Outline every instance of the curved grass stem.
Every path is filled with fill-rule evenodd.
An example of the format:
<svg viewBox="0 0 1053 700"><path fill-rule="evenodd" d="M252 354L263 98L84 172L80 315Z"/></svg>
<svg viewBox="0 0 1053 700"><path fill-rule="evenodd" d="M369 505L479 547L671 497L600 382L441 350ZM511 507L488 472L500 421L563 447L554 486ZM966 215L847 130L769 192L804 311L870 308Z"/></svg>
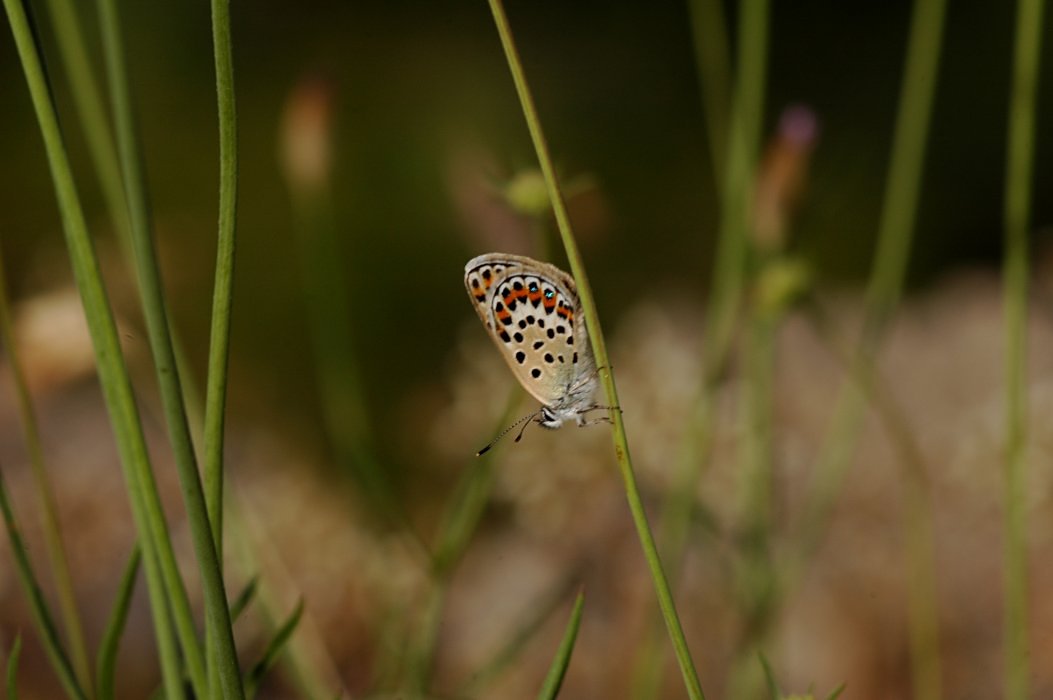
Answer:
<svg viewBox="0 0 1053 700"><path fill-rule="evenodd" d="M488 0L542 171L561 237L576 284L595 358L609 406L620 406L596 307L581 256L577 246L550 155L504 11L501 0ZM611 411L614 448L632 517L653 582L658 600L689 697L696 699L704 697L672 595L645 512L633 469L626 432L620 410Z"/></svg>

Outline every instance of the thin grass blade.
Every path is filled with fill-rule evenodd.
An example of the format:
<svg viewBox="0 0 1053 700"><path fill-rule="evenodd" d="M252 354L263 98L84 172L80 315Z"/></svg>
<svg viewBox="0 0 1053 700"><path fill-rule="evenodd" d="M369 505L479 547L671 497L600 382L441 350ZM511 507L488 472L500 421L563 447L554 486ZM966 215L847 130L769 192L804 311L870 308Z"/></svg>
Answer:
<svg viewBox="0 0 1053 700"><path fill-rule="evenodd" d="M15 700L19 697L17 689L17 674L22 645L22 641L21 634L17 634L7 661L6 670L6 688L8 700Z"/></svg>
<svg viewBox="0 0 1053 700"><path fill-rule="evenodd" d="M252 577L232 603L230 607L232 621L238 619L255 597L259 586L259 575Z"/></svg>
<svg viewBox="0 0 1053 700"><path fill-rule="evenodd" d="M80 684L84 687L91 687L91 677L87 646L80 614L77 607L66 547L59 524L59 510L54 488L44 462L44 455L35 410L15 341L2 256L0 256L0 343L3 347L14 385L25 443L37 491L51 575L54 582L64 629L70 647L71 659Z"/></svg>
<svg viewBox="0 0 1053 700"><path fill-rule="evenodd" d="M77 679L63 645L44 596L36 578L10 502L8 492L0 472L0 506L15 562L19 580L29 601L32 614L49 660L68 696L77 699L86 699L87 696Z"/></svg>
<svg viewBox="0 0 1053 700"><path fill-rule="evenodd" d="M529 618L516 630L505 645L500 648L472 675L467 683L455 694L459 697L482 697L481 691L493 679L498 676L515 662L527 645L543 627L545 623L565 600L574 581L581 577L575 572L560 582L540 600L531 606Z"/></svg>
<svg viewBox="0 0 1053 700"><path fill-rule="evenodd" d="M844 682L839 686L827 696L826 700L837 700L846 688L846 684Z"/></svg>
<svg viewBox="0 0 1053 700"><path fill-rule="evenodd" d="M122 576L115 601L98 651L96 671L98 688L97 693L98 700L109 700L114 697L117 651L127 620L130 604L141 562L141 551L137 545L132 550Z"/></svg>
<svg viewBox="0 0 1053 700"><path fill-rule="evenodd" d="M211 0L211 12L219 126L220 170L219 210L217 252L211 323L205 406L204 450L205 456L204 468L208 511L211 521L216 550L222 552L223 456L232 299L233 295L235 239L236 230L238 161L236 109L230 23L229 0Z"/></svg>
<svg viewBox="0 0 1053 700"><path fill-rule="evenodd" d="M1005 255L1003 264L1005 321L1005 403L1006 447L1004 469L1004 602L1005 608L1003 649L1005 668L1005 697L1009 700L1021 700L1030 697L1027 524L1028 406L1027 344L1028 340L1028 228L1030 224L1034 170L1038 75L1041 56L1044 0L1019 0L1014 51L1013 78L1008 124L1004 221Z"/></svg>
<svg viewBox="0 0 1053 700"><path fill-rule="evenodd" d="M298 625L302 616L304 608L304 602L302 597L296 606L284 623L279 627L271 641L268 645L259 661L257 661L246 676L245 683L247 697L253 697L258 689L263 677L267 672L277 661L279 656Z"/></svg>
<svg viewBox="0 0 1053 700"><path fill-rule="evenodd" d="M773 671L766 657L763 653L759 653L758 656L763 672L766 684L771 700L781 700L782 694L774 675Z"/></svg>
<svg viewBox="0 0 1053 700"><path fill-rule="evenodd" d="M577 637L583 611L584 601L584 593L580 591L577 596L562 640L541 689L538 694L538 700L552 700L557 697L567 670Z"/></svg>

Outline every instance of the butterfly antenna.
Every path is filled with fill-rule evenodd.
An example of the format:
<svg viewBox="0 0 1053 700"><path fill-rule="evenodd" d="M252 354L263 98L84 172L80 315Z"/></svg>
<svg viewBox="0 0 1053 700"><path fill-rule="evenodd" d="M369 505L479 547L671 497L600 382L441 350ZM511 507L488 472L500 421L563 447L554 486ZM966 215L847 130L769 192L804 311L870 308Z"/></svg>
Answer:
<svg viewBox="0 0 1053 700"><path fill-rule="evenodd" d="M492 448L497 442L514 429L521 425L523 426L519 434L515 440L515 443L519 441L525 428L529 421L537 416L539 412L535 411L527 415L516 421L500 433L483 448L476 453L476 457L481 456Z"/></svg>

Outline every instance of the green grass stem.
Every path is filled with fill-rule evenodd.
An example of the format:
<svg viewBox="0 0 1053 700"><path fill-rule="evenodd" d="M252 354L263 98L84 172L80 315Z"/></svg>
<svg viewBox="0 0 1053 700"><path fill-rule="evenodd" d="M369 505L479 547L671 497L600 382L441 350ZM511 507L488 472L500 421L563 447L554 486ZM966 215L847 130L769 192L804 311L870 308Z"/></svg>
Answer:
<svg viewBox="0 0 1053 700"><path fill-rule="evenodd" d="M233 79L234 74L231 41L229 0L211 0L212 23L219 126L220 175L218 233L205 406L204 451L204 476L207 502L216 550L222 553L223 459L232 298L233 293L237 203L237 178L238 166L236 109ZM228 670L235 675L236 668Z"/></svg>
<svg viewBox="0 0 1053 700"><path fill-rule="evenodd" d="M723 189L721 183L726 174L727 146L730 113L731 79L730 54L723 3L719 0L689 0L688 4L698 77L714 179L718 189Z"/></svg>
<svg viewBox="0 0 1053 700"><path fill-rule="evenodd" d="M916 0L912 16L905 68L893 137L891 161L886 180L885 196L880 217L877 245L866 298L862 335L848 362L849 378L843 383L829 431L818 457L796 540L796 550L783 579L796 581L818 546L862 427L867 390L876 386L873 365L880 338L902 294L913 235L941 49L946 10L946 0ZM918 697L939 697L940 685L938 626L932 556L934 551L930 503L921 468L908 470L906 485L906 530L909 585L910 648L913 671L913 685Z"/></svg>
<svg viewBox="0 0 1053 700"><path fill-rule="evenodd" d="M4 348L14 385L23 434L39 501L48 558L74 670L82 687L91 689L92 683L87 645L77 604L65 546L60 527L58 514L59 510L53 486L44 463L44 456L35 410L23 370L13 330L11 309L7 293L7 284L2 255L0 255L0 344Z"/></svg>
<svg viewBox="0 0 1053 700"><path fill-rule="evenodd" d="M245 684L248 697L254 697L259 686L267 672L276 662L300 622L304 609L304 602L302 598L275 632L260 658L252 667L246 675Z"/></svg>
<svg viewBox="0 0 1053 700"><path fill-rule="evenodd" d="M224 455L226 404L228 380L231 315L233 295L237 207L237 180L238 166L236 109L229 9L229 0L211 0L211 12L219 130L219 207L216 260L205 401L203 437L205 496L206 515L210 522L220 584L219 598L212 598L217 607L215 618L207 628L206 647L210 657L216 652L219 659L218 680L225 696L241 697L243 693L226 596L222 588ZM210 665L209 673L210 693L216 695L217 669Z"/></svg>
<svg viewBox="0 0 1053 700"><path fill-rule="evenodd" d="M773 500L774 384L775 352L774 339L778 318L756 317L751 320L745 349L746 380L742 408L746 439L742 442L741 477L739 489L738 555L736 563L735 591L743 626L731 667L728 697L755 697L763 679L756 661L757 650L763 647L769 633L777 603L778 584L771 554L772 504Z"/></svg>
<svg viewBox="0 0 1053 700"><path fill-rule="evenodd" d="M278 555L264 525L254 511L249 508L236 489L228 489L225 506L227 528L234 564L238 571L258 582L254 595L263 618L269 629L277 630L282 616L289 609L289 602L302 597L284 563ZM350 696L343 685L338 668L330 655L320 632L307 609L279 661L287 677L297 690L299 698L316 699ZM240 606L236 600L231 609L236 611Z"/></svg>
<svg viewBox="0 0 1053 700"><path fill-rule="evenodd" d="M116 0L102 0L99 4L99 15L119 157L127 199L132 236L144 315L165 417L202 582L209 639L216 642L208 661L215 660L219 670L224 699L242 698L241 683L219 557L213 536L189 428L154 242L146 185L132 110L130 89ZM202 658L187 656L188 671L198 693L202 691ZM191 636L192 629L183 631L180 636ZM187 626L177 615L177 626Z"/></svg>
<svg viewBox="0 0 1053 700"><path fill-rule="evenodd" d="M19 696L17 688L17 675L22 646L22 641L21 634L17 634L13 645L8 657L6 667L6 687L7 697L11 700L16 700Z"/></svg>
<svg viewBox="0 0 1053 700"><path fill-rule="evenodd" d="M431 589L426 599L419 627L414 634L416 642L409 659L407 672L408 686L415 692L424 693L430 683L439 631L451 577L468 547L488 504L494 481L494 461L492 453L488 452L481 456L473 457L455 488L443 514L433 551L431 565ZM521 404L523 395L521 389L513 388L498 421L488 435L493 435L510 423L516 407Z"/></svg>
<svg viewBox="0 0 1053 700"><path fill-rule="evenodd" d="M486 697L484 691L490 682L510 667L520 656L528 644L543 627L545 623L567 599L569 594L578 583L579 573L573 570L529 607L529 613L503 646L497 649L489 659L479 667L461 687L454 693L454 697Z"/></svg>
<svg viewBox="0 0 1053 700"><path fill-rule="evenodd" d="M132 551L120 581L117 596L107 623L97 656L96 672L97 682L97 697L101 700L112 700L115 696L116 661L120 640L123 634L127 620L132 596L141 561L141 550L136 546Z"/></svg>
<svg viewBox="0 0 1053 700"><path fill-rule="evenodd" d="M579 592L577 596L561 642L537 697L541 700L554 700L558 695L569 664L580 626L584 603L584 592Z"/></svg>
<svg viewBox="0 0 1053 700"><path fill-rule="evenodd" d="M867 292L863 330L852 360L858 372L869 372L880 337L901 296L905 281L920 188L943 34L946 0L916 0L913 11L905 67L893 137L891 161L886 180L885 195L880 217L876 251ZM844 476L850 464L863 419L864 397L856 380L850 378L844 382L834 410L831 426L817 459L797 539L800 559L807 561L818 544Z"/></svg>
<svg viewBox="0 0 1053 700"><path fill-rule="evenodd" d="M15 560L17 575L30 603L30 608L36 625L41 636L46 653L67 695L71 698L85 700L88 696L78 681L70 660L62 644L60 636L34 572L11 505L4 479L0 472L0 508Z"/></svg>
<svg viewBox="0 0 1053 700"><path fill-rule="evenodd" d="M523 71L501 0L489 0L490 6L546 184L561 237L576 285L608 406L619 406L617 391L610 365L596 307L581 256L578 250L550 154ZM693 700L704 696L676 610L675 604L646 515L634 473L621 410L611 410L614 448L631 514L654 585L656 593L688 694Z"/></svg>
<svg viewBox="0 0 1053 700"><path fill-rule="evenodd" d="M1036 93L1041 52L1044 4L1043 0L1020 0L1018 6L1012 84L1009 109L1004 224L1005 228L1005 255L1003 268L1006 345L1005 364L1006 410L1006 457L1004 469L1005 549L1004 556L1005 600L1004 644L1005 666L1005 697L1009 700L1022 700L1030 696L1029 679L1026 482L1028 429L1027 354L1028 237L1035 149Z"/></svg>
<svg viewBox="0 0 1053 700"><path fill-rule="evenodd" d="M106 207L117 233L117 238L127 260L133 261L130 224L115 143L108 121L103 91L93 70L79 16L73 0L48 0L47 4L63 69L67 77L73 102Z"/></svg>
<svg viewBox="0 0 1053 700"><path fill-rule="evenodd" d="M330 442L338 465L349 474L363 494L362 503L378 518L409 529L408 518L396 498L389 474L371 446L373 430L362 386L360 364L352 330L354 316L348 294L348 284L331 197L326 183L309 189L295 182L289 181L297 222L300 265L316 380L326 435Z"/></svg>
<svg viewBox="0 0 1053 700"><path fill-rule="evenodd" d="M140 420L105 289L74 182L50 89L37 44L21 0L3 0L42 135L57 197L70 258L93 344L100 383L114 433L127 486L134 520L141 537L155 628L161 645L165 644L164 636L172 633L167 611L169 604L177 622L181 621L183 651L188 659L201 659L201 652L195 636L185 590L177 568L151 467Z"/></svg>

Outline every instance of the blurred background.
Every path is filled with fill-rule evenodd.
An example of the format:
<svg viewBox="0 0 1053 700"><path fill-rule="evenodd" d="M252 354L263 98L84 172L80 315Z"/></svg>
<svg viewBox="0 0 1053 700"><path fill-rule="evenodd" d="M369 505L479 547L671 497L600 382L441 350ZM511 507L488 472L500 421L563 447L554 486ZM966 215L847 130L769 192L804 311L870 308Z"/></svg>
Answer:
<svg viewBox="0 0 1053 700"><path fill-rule="evenodd" d="M485 507L460 565L435 580L420 550L433 550L478 449L507 421L531 410L472 314L460 280L465 260L491 250L527 254L565 265L553 224L514 196L532 197L536 160L488 7L482 2L279 3L232 5L240 157L237 260L229 406L228 466L249 556L229 551L234 589L257 571L274 586L278 611L306 598L304 669L286 669L263 687L269 698L306 695L303 674L343 685L353 696L400 690L394 697L525 697L534 693L559 639L572 592L584 583L587 609L564 697L626 697L654 605L605 428L528 431L522 441L494 451ZM609 344L647 505L659 513L700 386L720 203L687 4L508 2L507 11L563 183ZM880 353L881 378L912 431L930 480L943 697L992 697L1002 689L1001 607L1002 322L1000 292L1006 137L1015 5L987 0L948 7L905 299ZM907 697L911 684L900 461L880 418L869 415L819 550L770 611L762 643L748 636L738 577L744 356L736 343L716 394L712 455L700 480L688 554L678 584L685 622L706 693L730 698L738 663L759 665L742 640L761 645L785 691L827 693L844 681L848 698ZM760 153L780 153L780 120L788 109L807 124L808 141L790 154L797 184L781 247L802 265L837 334L851 338L859 324L885 187L912 4L796 2L773 6ZM9 31L0 40L0 238L73 561L90 640L98 638L133 532L87 342L81 329L47 162ZM172 312L195 382L204 384L217 219L217 126L208 3L124 4L121 8L162 266ZM1053 693L1053 606L1037 594L1053 583L1048 466L1053 434L1043 420L1053 399L1050 272L1053 171L1053 42L1046 41L1040 80L1033 198L1032 416L1032 671L1034 697ZM777 323L772 407L773 545L793 528L845 372L807 313L790 309ZM56 56L50 67L78 183L118 316L177 537L185 539L140 313ZM38 535L13 397L0 395L0 457L30 538ZM141 698L157 683L147 607L140 593L122 656L121 692ZM0 628L4 644L30 620L12 571L1 567ZM508 667L470 686L488 659L536 617L539 628ZM23 686L40 698L56 691L39 648L28 638ZM297 175L297 138L324 155L317 174ZM250 652L265 639L263 615L238 632ZM678 674L667 657L659 697L681 697ZM733 2L723 8L732 55L737 17ZM55 54L50 27L40 20L44 49ZM346 365L334 361L333 348L347 348ZM405 678L428 679L412 693Z"/></svg>

